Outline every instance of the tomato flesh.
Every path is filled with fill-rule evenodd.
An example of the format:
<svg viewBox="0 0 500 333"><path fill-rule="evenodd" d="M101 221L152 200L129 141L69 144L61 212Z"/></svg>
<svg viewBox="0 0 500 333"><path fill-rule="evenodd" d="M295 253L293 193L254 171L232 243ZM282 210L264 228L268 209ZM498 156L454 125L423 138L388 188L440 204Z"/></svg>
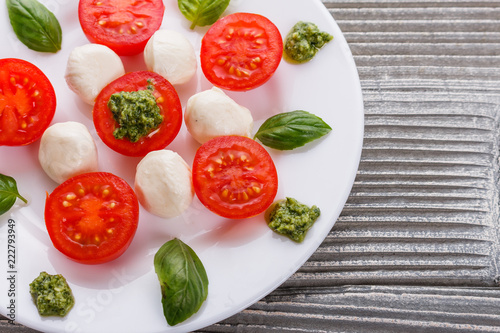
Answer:
<svg viewBox="0 0 500 333"><path fill-rule="evenodd" d="M252 217L265 211L272 203L277 193L278 181L276 168L268 152L258 143L250 138L239 136L221 136L208 141L196 151L192 169L195 192L200 201L210 210L219 215L227 218L238 219Z"/></svg>
<svg viewBox="0 0 500 333"><path fill-rule="evenodd" d="M115 259L123 254L130 244L135 234L138 225L139 209L138 201L133 190L124 180L110 173L95 172L78 175L61 184L47 197L45 209L45 222L50 237L55 247L68 257L78 262L88 264L101 264Z"/></svg>
<svg viewBox="0 0 500 333"><path fill-rule="evenodd" d="M142 1L128 0L80 0L78 13L81 26L84 33L91 42L105 45L109 47L119 55L133 55L142 52L148 40L161 26L165 8L162 0L146 0Z"/></svg>
<svg viewBox="0 0 500 333"><path fill-rule="evenodd" d="M49 80L39 68L28 62L20 59L10 58L0 59L0 145L14 146L27 145L39 139L52 120L56 109L56 97L54 89Z"/></svg>
<svg viewBox="0 0 500 333"><path fill-rule="evenodd" d="M97 97L94 105L93 114L94 125L99 136L107 146L119 153L129 156L145 156L148 152L165 148L177 135L180 130L182 123L182 107L179 98L175 89L168 81L161 76L151 71L140 71L128 73L107 85L100 93ZM124 91L128 92L148 89L151 85L154 87L153 94L160 109L163 117L163 121L158 128L149 135L142 138L136 142L132 142L126 139L116 139L113 133L118 124L114 118L112 113L107 104L112 94Z"/></svg>
<svg viewBox="0 0 500 333"><path fill-rule="evenodd" d="M201 54L201 67L207 79L216 86L229 90L240 91L256 88L269 80L276 70L282 58L283 46L282 38L278 29L270 20L261 15L248 13L235 13L220 19L210 28L202 39Z"/></svg>

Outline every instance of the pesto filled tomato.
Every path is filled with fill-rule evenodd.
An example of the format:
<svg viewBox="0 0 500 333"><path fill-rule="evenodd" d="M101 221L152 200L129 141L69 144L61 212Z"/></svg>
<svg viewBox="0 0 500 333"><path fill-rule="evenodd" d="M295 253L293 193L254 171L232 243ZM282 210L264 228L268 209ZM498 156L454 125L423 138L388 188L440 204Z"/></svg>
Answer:
<svg viewBox="0 0 500 333"><path fill-rule="evenodd" d="M79 20L83 31L90 42L105 45L120 55L132 55L137 54L143 51L147 42L154 32L158 30L162 22L165 8L162 0L135 1L133 0L80 0L78 11Z"/></svg>
<svg viewBox="0 0 500 333"><path fill-rule="evenodd" d="M24 60L12 58L0 59L0 145L15 146L27 145L39 139L52 120L56 109L56 97L54 89L48 78L45 75L38 67Z"/></svg>
<svg viewBox="0 0 500 333"><path fill-rule="evenodd" d="M192 169L193 177L193 184L197 198L211 211L223 217L234 219L248 218L264 212L272 203L276 195L278 187L278 180L276 168L270 155L259 143L249 138L241 136L220 136L206 142L198 149L195 155Z"/></svg>
<svg viewBox="0 0 500 333"><path fill-rule="evenodd" d="M175 89L165 78L151 71L130 72L110 83L100 92L96 99L93 110L93 119L96 130L99 136L106 145L117 152L129 156L145 156L148 152L165 148L177 136L182 124L182 109L179 98Z"/></svg>
<svg viewBox="0 0 500 333"><path fill-rule="evenodd" d="M204 74L209 81L220 88L237 91L242 91L255 88L267 82L277 69L282 57L283 43L281 35L277 27L268 19L261 15L250 13L234 13L218 20L207 32L202 39L201 51L201 66Z"/></svg>
<svg viewBox="0 0 500 333"><path fill-rule="evenodd" d="M138 225L139 211L139 205L136 195L128 183L114 174L102 172L95 172L82 174L71 178L58 186L47 198L45 208L45 223L52 242L56 249L74 261L86 264L98 264L107 262L115 259L122 255L129 246L135 234Z"/></svg>

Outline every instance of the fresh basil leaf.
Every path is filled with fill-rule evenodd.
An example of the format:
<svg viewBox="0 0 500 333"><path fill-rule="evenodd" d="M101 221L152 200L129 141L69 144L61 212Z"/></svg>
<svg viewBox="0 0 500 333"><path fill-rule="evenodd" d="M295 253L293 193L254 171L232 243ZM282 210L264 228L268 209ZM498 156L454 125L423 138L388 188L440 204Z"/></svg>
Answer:
<svg viewBox="0 0 500 333"><path fill-rule="evenodd" d="M304 145L309 142L313 141L327 134L332 130L330 126L317 116L306 111L298 110L278 114L266 120L260 127L254 137L258 139L265 145L272 148L280 150L291 150Z"/></svg>
<svg viewBox="0 0 500 333"><path fill-rule="evenodd" d="M210 25L216 22L225 10L229 4L230 0L178 0L178 6L181 12L188 20L192 22L191 29L194 29L195 26L203 26Z"/></svg>
<svg viewBox="0 0 500 333"><path fill-rule="evenodd" d="M42 4L36 0L6 0L10 21L14 31L18 38L23 43L29 48L36 51L55 53L61 49L62 35L62 31L59 23L56 17Z"/></svg>
<svg viewBox="0 0 500 333"><path fill-rule="evenodd" d="M168 324L173 326L186 320L199 310L202 304L206 300L208 293L208 278L204 266L194 251L187 245L180 240L176 238L167 242L159 249L154 258L154 265L161 287L163 311Z"/></svg>
<svg viewBox="0 0 500 333"><path fill-rule="evenodd" d="M27 200L19 194L17 187L16 181L12 177L0 174L0 215L6 213L15 203L17 198L21 199L23 202L27 203Z"/></svg>

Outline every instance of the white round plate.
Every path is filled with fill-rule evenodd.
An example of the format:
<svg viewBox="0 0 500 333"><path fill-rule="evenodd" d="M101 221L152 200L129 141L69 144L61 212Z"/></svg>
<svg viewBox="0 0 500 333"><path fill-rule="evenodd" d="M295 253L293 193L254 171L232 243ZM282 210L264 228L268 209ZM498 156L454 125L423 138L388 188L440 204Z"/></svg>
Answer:
<svg viewBox="0 0 500 333"><path fill-rule="evenodd" d="M141 208L139 226L134 240L124 255L112 262L100 265L82 265L67 259L53 247L45 228L43 214L45 198L57 185L44 174L37 159L39 141L24 147L0 147L0 173L14 177L17 181L19 190L29 201L26 206L20 201L7 213L0 217L0 313L24 325L46 332L186 332L206 327L239 312L268 294L289 278L315 251L330 231L345 204L357 172L361 151L364 125L363 102L357 70L348 46L339 28L320 0L232 0L225 14L242 11L262 14L275 23L284 37L295 23L301 20L313 22L334 36L334 40L324 47L310 63L293 65L283 61L274 75L266 84L248 92L228 92L229 96L252 111L255 122L254 131L269 117L280 112L306 110L321 117L334 129L327 136L298 149L286 152L269 149L278 169L279 183L278 199L292 197L308 205L317 205L322 213L302 244L298 244L272 232L265 223L262 215L250 219L234 221L221 218L210 212L195 198L190 208L181 217L170 219L157 218ZM104 145L96 134L91 118L91 107L83 103L66 85L64 75L67 58L74 47L88 43L79 25L76 0L42 0L56 16L62 26L63 36L62 50L55 54L34 52L26 48L15 36L9 23L5 5L0 6L0 58L13 57L30 61L40 68L50 79L56 91L58 104L53 123L72 120L85 124L91 132L98 147L100 169L118 175L133 185L136 166L140 159L121 156ZM173 327L168 326L162 312L160 286L153 268L153 257L160 246L176 236L193 248L203 262L209 278L209 294L201 309L186 321ZM74 293L76 304L65 318L40 318L29 294L29 284L42 271L65 276ZM190 24L180 13L175 0L164 0L166 9L162 27L182 32L191 40L198 54L202 37L207 28L188 29ZM197 145L183 126L179 135L168 148L178 152L191 165ZM183 107L192 94L212 87L199 68L197 74L189 83L177 88ZM142 55L122 58L127 71L145 70ZM15 266L9 268L7 238L8 231L15 232Z"/></svg>

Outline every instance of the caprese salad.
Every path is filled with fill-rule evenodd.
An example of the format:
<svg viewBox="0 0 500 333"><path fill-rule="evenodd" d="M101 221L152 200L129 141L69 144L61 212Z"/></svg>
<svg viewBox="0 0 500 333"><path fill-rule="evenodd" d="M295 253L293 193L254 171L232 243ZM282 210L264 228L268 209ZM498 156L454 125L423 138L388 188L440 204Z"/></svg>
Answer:
<svg viewBox="0 0 500 333"><path fill-rule="evenodd" d="M251 111L228 96L223 90L241 92L260 87L270 79L282 61L284 41L279 30L268 18L258 14L239 12L221 17L230 0L216 1L210 11L201 4L193 12L179 0L179 10L196 25L212 25L201 38L199 59L191 42L180 33L160 28L165 8L162 0L143 1L79 0L77 16L83 32L90 42L71 51L66 65L65 78L68 87L91 107L94 129L103 143L119 154L142 158L136 167L135 182L132 187L117 175L98 170L98 151L88 128L80 123L72 121L50 125L56 111L56 96L49 80L41 70L25 60L12 58L0 59L0 145L15 146L28 145L40 139L38 159L43 170L58 186L47 196L44 215L46 228L54 247L70 259L83 264L101 264L114 260L123 254L131 243L139 222L139 204L151 213L165 219L181 215L190 205L195 195L208 210L226 219L242 219L265 213L275 201L278 188L278 173L270 153L263 145L280 150L292 150L327 134L332 128L315 115L301 110L270 116L253 137L254 123ZM178 240L172 240L162 247L155 258L155 269L162 285L177 286L189 281L174 281L170 273L172 263L166 253L184 264L179 269L195 270L201 278L196 302L189 304L166 293L162 295L165 316L169 324L174 325L190 317L206 298L208 279L199 258L187 245ZM288 199L289 205L280 205L280 210L266 216L278 216L273 222L273 230L286 230L281 234L293 233L293 240L301 241L320 212L316 206L310 218L308 207ZM178 153L167 148L180 131L183 121L188 131L199 144L191 167ZM204 76L214 85L211 89L200 91L190 97L184 111L175 88L189 82L196 72L199 61ZM294 52L311 52L316 30L304 30L308 33L290 32ZM21 5L45 12L35 0L8 0L11 25L24 24L16 15ZM121 57L140 54L144 57L145 69L127 73ZM0 187L7 187L11 199L15 185L9 177L2 177ZM171 307L176 307L179 316L172 316Z"/></svg>

